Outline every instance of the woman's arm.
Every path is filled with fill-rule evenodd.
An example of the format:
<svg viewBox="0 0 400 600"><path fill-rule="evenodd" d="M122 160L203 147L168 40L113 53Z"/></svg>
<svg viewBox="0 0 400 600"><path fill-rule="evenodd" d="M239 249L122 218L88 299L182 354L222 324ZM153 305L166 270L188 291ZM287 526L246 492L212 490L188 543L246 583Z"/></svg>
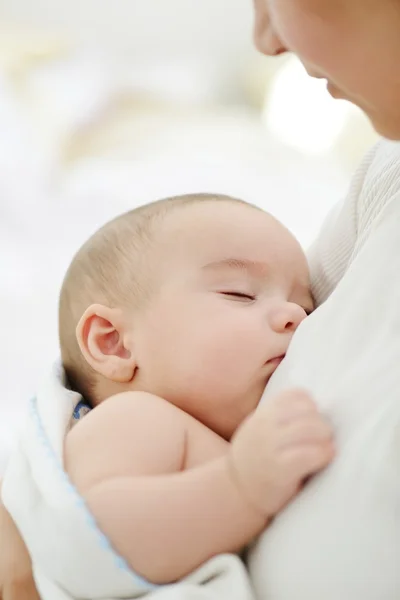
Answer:
<svg viewBox="0 0 400 600"><path fill-rule="evenodd" d="M13 521L0 500L0 596L1 600L40 600L39 596L36 589L32 573L31 561L25 545Z"/></svg>

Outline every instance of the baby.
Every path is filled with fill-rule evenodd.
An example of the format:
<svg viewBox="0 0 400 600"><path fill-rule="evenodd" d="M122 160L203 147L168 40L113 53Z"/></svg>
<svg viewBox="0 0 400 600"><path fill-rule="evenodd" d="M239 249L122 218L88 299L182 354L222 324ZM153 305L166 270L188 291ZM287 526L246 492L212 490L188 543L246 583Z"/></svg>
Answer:
<svg viewBox="0 0 400 600"><path fill-rule="evenodd" d="M305 391L287 391L257 407L269 378L283 359L295 330L313 308L306 258L294 237L270 215L244 202L226 196L190 195L163 200L134 210L111 221L91 237L76 255L65 277L60 298L60 340L63 364L71 387L82 394L88 407L75 411L76 423L65 436L65 469L99 525L119 553L139 575L154 583L173 583L218 553L239 551L251 541L301 488L305 479L327 466L333 457L332 431Z"/></svg>
<svg viewBox="0 0 400 600"><path fill-rule="evenodd" d="M218 553L237 551L250 541L301 487L303 480L328 464L333 454L331 430L304 392L285 393L254 413L268 380L285 355L293 333L313 307L306 258L294 237L270 215L239 200L224 196L190 195L156 202L124 214L100 229L79 251L66 275L60 299L60 338L63 363L71 385L94 408L68 434L65 444L65 468L105 534L137 573L157 584L175 581Z"/></svg>

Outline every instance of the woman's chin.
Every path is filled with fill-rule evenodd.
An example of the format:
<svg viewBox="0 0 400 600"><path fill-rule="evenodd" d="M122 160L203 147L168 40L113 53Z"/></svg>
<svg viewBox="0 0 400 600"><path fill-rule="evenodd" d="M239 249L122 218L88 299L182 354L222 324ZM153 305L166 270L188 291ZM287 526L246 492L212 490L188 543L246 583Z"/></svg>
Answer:
<svg viewBox="0 0 400 600"><path fill-rule="evenodd" d="M335 99L344 99L344 97L340 90L334 84L329 81L327 81L327 90L330 95Z"/></svg>

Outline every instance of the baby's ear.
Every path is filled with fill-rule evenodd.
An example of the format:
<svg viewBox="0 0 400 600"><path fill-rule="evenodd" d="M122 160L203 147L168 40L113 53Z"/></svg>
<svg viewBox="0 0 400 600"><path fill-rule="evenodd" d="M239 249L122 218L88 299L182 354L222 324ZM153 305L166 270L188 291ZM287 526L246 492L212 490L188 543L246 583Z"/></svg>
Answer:
<svg viewBox="0 0 400 600"><path fill-rule="evenodd" d="M136 369L136 364L128 324L124 318L123 312L119 309L112 309L99 304L94 304L87 309L81 318L76 329L77 340L84 358L93 369L107 379L120 383L127 383L133 379Z"/></svg>

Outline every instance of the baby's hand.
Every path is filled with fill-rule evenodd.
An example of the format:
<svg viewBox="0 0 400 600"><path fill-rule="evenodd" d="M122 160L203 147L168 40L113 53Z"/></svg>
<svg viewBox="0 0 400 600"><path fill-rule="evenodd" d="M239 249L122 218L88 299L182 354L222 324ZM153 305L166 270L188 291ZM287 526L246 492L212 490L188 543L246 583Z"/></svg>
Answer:
<svg viewBox="0 0 400 600"><path fill-rule="evenodd" d="M305 479L321 470L331 462L334 454L333 436L331 427L318 411L314 402L306 392L299 390L291 390L279 394L271 401L261 406L247 418L237 431L232 440L230 456L232 472L237 484L250 503L267 517L271 517L284 507L301 488Z"/></svg>

